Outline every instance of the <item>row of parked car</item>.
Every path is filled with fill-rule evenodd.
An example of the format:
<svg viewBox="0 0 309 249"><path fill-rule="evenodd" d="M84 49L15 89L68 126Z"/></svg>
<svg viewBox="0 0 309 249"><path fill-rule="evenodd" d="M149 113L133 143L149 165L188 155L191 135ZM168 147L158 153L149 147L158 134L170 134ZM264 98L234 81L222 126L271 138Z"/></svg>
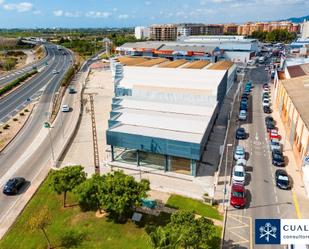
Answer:
<svg viewBox="0 0 309 249"><path fill-rule="evenodd" d="M285 163L284 156L282 152L282 146L280 142L281 137L278 133L274 119L270 116L266 116L265 119L265 123L268 134L269 140L269 148L271 152L272 158L272 164L275 166L280 167L284 167ZM277 187L281 189L290 189L291 187L290 178L285 170L281 169L277 169L275 173L275 179ZM263 87L263 92L262 99L264 111L265 113L265 107L269 107L270 109L270 89L268 85L269 84L264 84Z"/></svg>
<svg viewBox="0 0 309 249"><path fill-rule="evenodd" d="M233 206L237 208L241 208L245 206L246 202L245 191L245 179L246 173L245 168L247 163L246 158L246 153L244 147L240 145L237 145L234 154L234 160L237 162L233 168L232 175L232 183L230 203ZM251 80L245 84L241 98L239 110L239 117L238 117L240 121L244 121L247 119L248 107L248 102L251 91L253 86ZM239 127L236 131L235 136L237 140L242 140L247 138L247 133L243 127Z"/></svg>

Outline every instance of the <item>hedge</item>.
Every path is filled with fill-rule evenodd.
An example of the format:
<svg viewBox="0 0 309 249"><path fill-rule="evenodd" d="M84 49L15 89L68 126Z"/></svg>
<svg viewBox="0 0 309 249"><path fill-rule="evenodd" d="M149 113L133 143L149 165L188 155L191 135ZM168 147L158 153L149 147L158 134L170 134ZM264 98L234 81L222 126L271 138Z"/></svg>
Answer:
<svg viewBox="0 0 309 249"><path fill-rule="evenodd" d="M34 71L29 72L13 81L4 87L0 89L0 96L1 96L6 93L8 92L14 88L19 85L27 79L32 76L38 72L37 70L32 70Z"/></svg>

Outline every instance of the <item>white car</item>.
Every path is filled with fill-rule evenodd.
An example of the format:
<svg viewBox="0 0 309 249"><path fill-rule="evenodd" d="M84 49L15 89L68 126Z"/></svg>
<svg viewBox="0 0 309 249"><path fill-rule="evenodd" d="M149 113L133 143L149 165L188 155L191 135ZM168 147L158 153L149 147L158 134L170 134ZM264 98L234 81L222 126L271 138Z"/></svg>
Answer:
<svg viewBox="0 0 309 249"><path fill-rule="evenodd" d="M270 100L268 98L264 98L262 103L264 108L264 106L270 107Z"/></svg>
<svg viewBox="0 0 309 249"><path fill-rule="evenodd" d="M67 105L63 105L62 108L62 112L69 112L70 111L70 107Z"/></svg>
<svg viewBox="0 0 309 249"><path fill-rule="evenodd" d="M271 151L276 150L280 150L281 152L281 147L280 143L278 139L271 139L271 141L269 143L270 149Z"/></svg>
<svg viewBox="0 0 309 249"><path fill-rule="evenodd" d="M247 161L244 159L239 159L236 161L236 165L246 167L246 165Z"/></svg>
<svg viewBox="0 0 309 249"><path fill-rule="evenodd" d="M233 169L232 180L233 183L242 184L246 183L245 182L245 175L246 175L244 167L239 165L235 165Z"/></svg>
<svg viewBox="0 0 309 249"><path fill-rule="evenodd" d="M245 110L241 110L239 114L239 120L246 120L247 118L247 114Z"/></svg>
<svg viewBox="0 0 309 249"><path fill-rule="evenodd" d="M234 159L237 160L241 159L245 159L245 151L243 146L238 145L236 148L234 155Z"/></svg>

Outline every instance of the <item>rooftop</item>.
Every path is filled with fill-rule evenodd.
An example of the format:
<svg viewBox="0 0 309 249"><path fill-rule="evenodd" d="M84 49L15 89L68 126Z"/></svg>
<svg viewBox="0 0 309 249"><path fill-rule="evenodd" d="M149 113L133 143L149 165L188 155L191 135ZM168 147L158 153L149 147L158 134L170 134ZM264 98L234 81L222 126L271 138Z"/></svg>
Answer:
<svg viewBox="0 0 309 249"><path fill-rule="evenodd" d="M309 63L305 64L289 66L288 65L287 69L291 78L294 78L302 76L309 75Z"/></svg>
<svg viewBox="0 0 309 249"><path fill-rule="evenodd" d="M295 107L298 111L307 128L309 128L309 108L308 110L309 102L309 76L304 76L300 77L284 80L282 82L283 85L291 99Z"/></svg>
<svg viewBox="0 0 309 249"><path fill-rule="evenodd" d="M209 66L208 69L217 70L228 70L234 63L230 61L220 61L216 62L216 63Z"/></svg>

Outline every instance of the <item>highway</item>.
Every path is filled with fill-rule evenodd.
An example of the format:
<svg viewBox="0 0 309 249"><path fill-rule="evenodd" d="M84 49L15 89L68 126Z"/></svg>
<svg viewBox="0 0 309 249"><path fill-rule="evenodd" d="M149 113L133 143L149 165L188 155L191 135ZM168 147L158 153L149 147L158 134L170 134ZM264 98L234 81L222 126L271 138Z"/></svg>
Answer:
<svg viewBox="0 0 309 249"><path fill-rule="evenodd" d="M84 65L71 83L77 90L77 94L65 94L62 104L68 104L72 110L65 114L60 111L50 129L44 128L43 125L46 120L46 114L50 111L52 97L56 90L62 76L65 70L62 70L59 75L54 75L50 72L55 68L59 70L68 66L71 60L70 56L64 57L55 51L55 58L50 66L50 70L46 70L36 87L30 87L32 94L36 94L34 90L43 88L42 94L32 114L24 127L17 136L0 155L0 189L2 189L6 181L10 178L16 176L21 176L25 178L28 183L22 191L17 196L7 196L0 193L0 228L0 239L27 202L35 192L37 188L46 175L52 165L55 164L53 154L57 155L64 147L70 133L74 127L79 114L78 106L80 105L80 101L81 84L76 83L82 82L87 72L89 65L94 61L90 60L84 64Z"/></svg>
<svg viewBox="0 0 309 249"><path fill-rule="evenodd" d="M244 209L236 209L230 206L227 213L226 229L224 239L224 248L255 248L254 243L255 234L254 227L254 222L256 218L297 218L293 201L291 191L278 189L275 184L274 173L277 168L271 164L271 154L269 148L269 141L267 135L265 124L265 120L266 114L264 114L262 106L262 84L268 81L264 66L258 66L257 68L250 70L248 78L253 81L254 88L252 90L249 100L248 117L246 122L235 122L235 126L229 132L229 138L235 137L235 129L239 126L244 127L249 136L246 140L235 141L234 148L237 143L243 145L247 153L246 182L246 194L247 204ZM230 152L228 161L229 167L228 172L231 172L231 168L233 163L233 152ZM275 245L269 246L265 246L259 245L259 248L285 248L282 246ZM236 103L235 108L237 113L239 108L239 103Z"/></svg>
<svg viewBox="0 0 309 249"><path fill-rule="evenodd" d="M59 51L55 45L48 44L46 47L49 55L47 59L48 59L48 66L44 67L45 68L26 83L22 85L13 92L8 95L4 97L0 100L0 122L3 123L8 120L11 116L15 114L24 107L27 103L27 99L34 100L43 94L43 96L49 96L53 94L59 85L60 81L69 65L72 64L72 56L70 52L66 52L67 55L63 55L63 51ZM53 70L59 71L59 74L53 74Z"/></svg>
<svg viewBox="0 0 309 249"><path fill-rule="evenodd" d="M53 52L55 47L48 44L46 45L44 45L46 52L46 57L38 61L25 66L25 67L18 69L15 70L4 75L0 75L0 88L4 87L6 85L16 79L27 73L32 71L34 66L35 67L39 68L42 67L47 62L49 62L52 57Z"/></svg>

